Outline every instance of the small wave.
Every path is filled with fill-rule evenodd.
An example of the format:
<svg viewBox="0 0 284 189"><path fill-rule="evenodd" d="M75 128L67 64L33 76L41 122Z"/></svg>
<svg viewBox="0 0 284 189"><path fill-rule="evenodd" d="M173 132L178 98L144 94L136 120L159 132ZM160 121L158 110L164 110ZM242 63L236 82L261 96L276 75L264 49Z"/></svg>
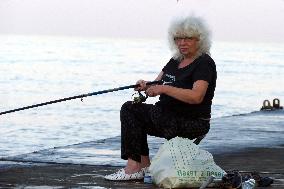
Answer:
<svg viewBox="0 0 284 189"><path fill-rule="evenodd" d="M232 117L244 116L259 115L282 115L284 114L284 110L282 109L279 109L275 110L265 110L253 111L245 113L231 114L233 115L219 116L221 117L212 118L215 119L225 118Z"/></svg>
<svg viewBox="0 0 284 189"><path fill-rule="evenodd" d="M100 165L123 165L124 161L120 159L120 136L105 139L75 144L57 147L41 150L30 153L14 156L2 158L0 159L1 161L24 162L41 163L64 164L77 164ZM149 146L151 150L150 156L153 156L157 151L163 140L154 137L150 137L149 142Z"/></svg>

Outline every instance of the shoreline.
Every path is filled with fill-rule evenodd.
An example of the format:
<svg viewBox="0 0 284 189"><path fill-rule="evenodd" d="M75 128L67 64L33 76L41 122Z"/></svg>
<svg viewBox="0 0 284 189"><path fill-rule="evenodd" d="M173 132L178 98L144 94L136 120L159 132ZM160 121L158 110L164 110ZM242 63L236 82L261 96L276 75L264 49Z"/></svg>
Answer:
<svg viewBox="0 0 284 189"><path fill-rule="evenodd" d="M30 163L10 162L0 161L0 188L71 188L69 187L85 188L159 188L151 184L145 184L141 181L121 182L112 182L104 180L104 175L111 173L120 168L121 167L116 166L76 164L39 163ZM226 171L237 170L244 172L252 172L254 171L259 172L261 176L267 176L275 179L271 187L272 188L284 188L284 145L268 148L247 148L232 153L214 154L213 155L216 164Z"/></svg>

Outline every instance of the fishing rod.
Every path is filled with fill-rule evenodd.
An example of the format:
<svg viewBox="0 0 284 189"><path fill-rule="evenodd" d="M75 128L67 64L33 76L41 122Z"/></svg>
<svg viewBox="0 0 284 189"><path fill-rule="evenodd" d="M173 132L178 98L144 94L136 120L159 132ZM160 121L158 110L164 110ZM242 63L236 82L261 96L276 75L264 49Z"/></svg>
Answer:
<svg viewBox="0 0 284 189"><path fill-rule="evenodd" d="M75 99L80 98L81 100L85 97L97 95L111 92L128 89L132 88L136 88L140 86L140 84L136 84L134 85L130 85L116 88L99 91L83 94L70 97L63 98L46 102L36 104L19 108L6 111L2 112L0 112L0 115L7 114L15 112L24 110L33 108L47 105L61 102ZM163 82L162 80L158 80L158 81L147 82L146 85L152 85L159 84L163 84Z"/></svg>

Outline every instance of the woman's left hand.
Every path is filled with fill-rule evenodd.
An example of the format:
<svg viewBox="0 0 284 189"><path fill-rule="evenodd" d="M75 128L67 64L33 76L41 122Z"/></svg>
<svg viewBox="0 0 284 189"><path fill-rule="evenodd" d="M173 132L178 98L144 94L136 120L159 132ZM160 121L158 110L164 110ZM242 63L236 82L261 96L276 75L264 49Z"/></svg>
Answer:
<svg viewBox="0 0 284 189"><path fill-rule="evenodd" d="M146 94L151 97L154 97L163 93L163 90L165 86L163 85L153 85L155 86L151 86L146 90Z"/></svg>

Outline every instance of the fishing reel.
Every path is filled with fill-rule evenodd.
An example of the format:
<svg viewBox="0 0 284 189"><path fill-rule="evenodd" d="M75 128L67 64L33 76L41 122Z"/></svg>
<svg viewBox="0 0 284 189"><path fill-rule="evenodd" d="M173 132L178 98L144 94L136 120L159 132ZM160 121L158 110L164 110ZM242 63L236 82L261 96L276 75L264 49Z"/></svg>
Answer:
<svg viewBox="0 0 284 189"><path fill-rule="evenodd" d="M146 94L144 95L139 91L137 92L132 95L133 99L133 103L141 103L145 102L148 97L148 95Z"/></svg>

